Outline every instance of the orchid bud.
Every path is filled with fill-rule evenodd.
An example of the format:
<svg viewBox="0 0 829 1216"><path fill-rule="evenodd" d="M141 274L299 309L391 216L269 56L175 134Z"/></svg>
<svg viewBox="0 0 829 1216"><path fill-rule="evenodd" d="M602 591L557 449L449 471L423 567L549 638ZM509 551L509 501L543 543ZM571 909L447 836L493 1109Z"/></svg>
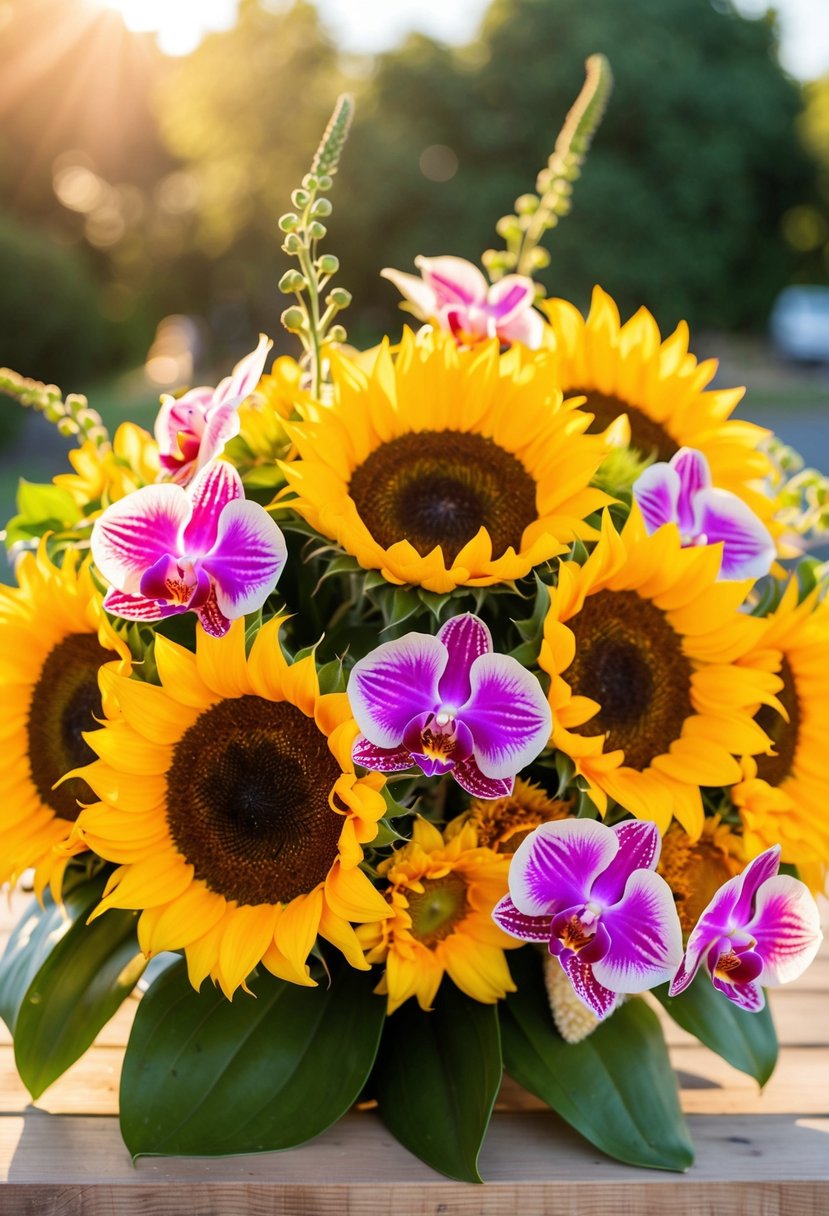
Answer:
<svg viewBox="0 0 829 1216"><path fill-rule="evenodd" d="M347 332L344 326L337 324L330 327L328 334L329 341L339 343L345 342L347 336Z"/></svg>
<svg viewBox="0 0 829 1216"><path fill-rule="evenodd" d="M318 188L323 191L326 191L331 189L333 185L333 178L327 174L321 174L318 179Z"/></svg>
<svg viewBox="0 0 829 1216"><path fill-rule="evenodd" d="M290 232L286 238L282 247L285 252L292 255L298 254L302 248L302 242L295 232Z"/></svg>

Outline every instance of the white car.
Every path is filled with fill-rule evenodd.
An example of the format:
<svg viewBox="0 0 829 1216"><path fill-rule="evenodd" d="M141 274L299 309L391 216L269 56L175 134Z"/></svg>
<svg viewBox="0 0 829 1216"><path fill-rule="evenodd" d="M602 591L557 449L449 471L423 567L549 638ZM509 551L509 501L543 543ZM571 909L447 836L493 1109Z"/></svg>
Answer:
<svg viewBox="0 0 829 1216"><path fill-rule="evenodd" d="M771 335L777 352L784 358L806 362L829 363L829 286L792 286L784 289L775 300L770 319Z"/></svg>

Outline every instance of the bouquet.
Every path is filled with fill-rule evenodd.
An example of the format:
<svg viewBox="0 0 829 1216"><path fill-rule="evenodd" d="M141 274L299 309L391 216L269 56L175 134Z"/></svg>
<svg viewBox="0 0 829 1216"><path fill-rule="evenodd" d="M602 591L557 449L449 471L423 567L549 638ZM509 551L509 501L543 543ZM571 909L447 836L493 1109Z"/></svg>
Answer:
<svg viewBox="0 0 829 1216"><path fill-rule="evenodd" d="M79 440L51 485L23 484L7 534L18 585L0 591L0 665L5 683L0 881L32 872L35 893L0 962L0 1012L13 1034L18 1070L34 1099L81 1055L139 981L143 989L124 1060L119 1117L130 1154L216 1155L282 1149L315 1137L351 1107L372 1108L407 1149L452 1178L479 1180L477 1158L505 1069L607 1154L637 1165L684 1170L694 1158L655 1005L762 1085L775 1067L776 1041L763 990L798 977L821 942L816 902L828 861L829 624L822 567L805 552L827 528L827 482L759 426L730 418L742 391L709 387L716 364L695 359L684 324L665 339L645 308L623 323L612 299L597 286L587 318L565 299L545 299L533 276L550 260L539 242L563 215L610 90L609 67L598 55L537 184L496 227L506 247L485 253L482 269L453 256L416 259L418 274L386 270L415 322L370 351L351 348L340 316L351 301L322 242L353 103L343 96L280 230L293 265L279 285L294 300L281 316L303 353L274 359L266 335L220 384L163 397L153 435L126 423L111 437L85 399L2 370L0 387Z"/></svg>

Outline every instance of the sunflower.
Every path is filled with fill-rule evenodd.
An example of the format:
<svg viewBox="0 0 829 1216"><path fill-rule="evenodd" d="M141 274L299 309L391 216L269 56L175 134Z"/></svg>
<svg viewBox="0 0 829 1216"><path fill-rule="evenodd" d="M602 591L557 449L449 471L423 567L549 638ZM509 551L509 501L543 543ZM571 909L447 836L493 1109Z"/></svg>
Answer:
<svg viewBox="0 0 829 1216"><path fill-rule="evenodd" d="M688 350L689 331L684 321L664 342L653 316L643 307L623 325L615 302L597 285L586 321L573 305L561 299L550 299L542 305L551 327L556 356L555 384L567 397L587 396L582 408L594 415L591 431L628 432L630 445L644 456L667 462L682 446L701 450L709 462L714 486L736 493L767 522L772 509L769 499L750 484L769 475L771 464L758 446L770 432L747 421L729 419L745 389L706 389L718 369L715 359L700 363ZM618 424L621 415L627 418L627 428Z"/></svg>
<svg viewBox="0 0 829 1216"><path fill-rule="evenodd" d="M549 389L554 354L516 347L501 359L497 340L482 343L474 351L460 351L450 336L435 334L419 341L407 330L394 360L387 344L380 348L369 371L342 357L333 357L334 395L331 405L306 407L306 421L285 424L299 457L283 467L296 498L289 504L320 533L335 540L365 568L378 570L393 584L413 583L442 594L462 585L483 586L518 578L562 551L574 538L595 536L585 518L610 500L589 484L605 452L604 439L582 435L590 420Z"/></svg>
<svg viewBox="0 0 829 1216"><path fill-rule="evenodd" d="M87 564L78 564L75 554L68 553L60 569L49 562L44 541L36 554L26 553L17 564L18 588L0 587L0 663L6 708L0 735L4 751L0 789L0 882L12 882L26 868L35 867L35 887L40 895L49 882L57 898L68 855L59 856L52 848L66 842L79 811L78 801L91 801L94 795L82 780L61 778L94 757L82 733L93 728L102 714L102 696L98 680L99 667L112 661L121 672L130 670L130 651L109 625ZM115 712L103 692L103 710Z"/></svg>
<svg viewBox="0 0 829 1216"><path fill-rule="evenodd" d="M503 951L524 944L504 933L491 918L492 907L507 893L510 858L479 845L475 825L467 823L449 840L425 819L415 821L411 841L381 864L378 871L389 883L386 895L392 912L390 919L358 929L369 963L386 963L386 971L376 991L387 995L389 1015L413 995L425 1011L431 1007L445 973L460 989L477 1002L492 1004L514 989Z"/></svg>
<svg viewBox="0 0 829 1216"><path fill-rule="evenodd" d="M318 934L342 951L352 967L368 969L351 924L388 917L388 906L360 868L364 845L374 839L385 806L380 775L355 776L350 752L357 732L345 694L320 695L313 657L288 665L278 642L279 618L262 627L246 657L244 620L239 619L221 640L199 631L195 654L157 634L154 645L160 687L107 672L106 685L122 715L87 737L98 758L82 773L101 801L83 810L75 830L101 856L119 864L94 915L113 907L140 909L138 939L147 957L164 950L185 950L190 980L197 989L209 974L229 998L259 963L279 977L302 985L313 985L306 959Z"/></svg>
<svg viewBox="0 0 829 1216"><path fill-rule="evenodd" d="M664 837L657 870L668 883L673 893L683 932L686 936L692 931L701 915L719 888L731 878L740 873L746 861L743 840L717 815L705 818L701 836L694 842L680 825L673 823Z"/></svg>
<svg viewBox="0 0 829 1216"><path fill-rule="evenodd" d="M829 754L826 743L829 732L829 601L818 605L812 595L799 604L797 581L791 580L776 611L764 622L766 629L760 642L742 661L751 669L777 673L784 686L777 695L784 714L764 705L757 720L773 741L773 754L743 758L741 778L730 793L743 821L747 854L750 859L777 842L782 845L782 861L812 868L818 886L823 884L814 867L824 868L829 862L829 814L825 792L829 783Z"/></svg>
<svg viewBox="0 0 829 1216"><path fill-rule="evenodd" d="M468 823L475 827L479 844L492 849L495 853L512 855L525 837L542 823L566 818L572 811L573 805L571 801L552 799L540 785L518 777L510 795L492 800L473 799L467 812L450 821L445 832L447 840L451 839Z"/></svg>
<svg viewBox="0 0 829 1216"><path fill-rule="evenodd" d="M583 567L571 562L561 564L558 586L553 589L538 663L551 677L550 701L553 714L552 745L571 757L600 813L606 810L608 796L636 816L656 822L664 833L674 815L693 839L699 837L704 819L700 786L730 785L741 777L736 755L767 751L770 741L752 716L761 704L772 704L780 682L775 675L735 664L764 632L762 622L738 610L751 584L717 581L720 557L718 546L683 548L675 525L668 525L649 536L636 506L619 535L606 512L600 540Z"/></svg>
<svg viewBox="0 0 829 1216"><path fill-rule="evenodd" d="M116 430L110 450L102 452L91 440L68 453L68 458L75 472L54 476L53 481L55 485L68 491L83 510L94 504L108 505L140 487L155 481L159 470L157 443L148 432L132 423L123 423Z"/></svg>

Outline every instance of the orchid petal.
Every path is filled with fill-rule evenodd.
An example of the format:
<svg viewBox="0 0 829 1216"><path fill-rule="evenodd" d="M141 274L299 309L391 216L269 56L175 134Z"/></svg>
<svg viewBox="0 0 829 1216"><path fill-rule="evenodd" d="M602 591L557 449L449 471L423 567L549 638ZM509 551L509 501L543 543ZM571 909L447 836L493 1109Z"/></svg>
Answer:
<svg viewBox="0 0 829 1216"><path fill-rule="evenodd" d="M260 609L275 587L285 563L287 551L283 534L268 512L257 503L242 499L230 502L223 510L218 522L218 534L214 547L203 559L203 567L215 581L216 598L220 611L232 620Z"/></svg>
<svg viewBox="0 0 829 1216"><path fill-rule="evenodd" d="M181 487L170 484L157 484L140 488L111 504L96 521L91 534L91 548L94 561L103 577L120 591L133 594L138 593L142 574L165 554L181 553L181 533L191 514L190 499Z"/></svg>
<svg viewBox="0 0 829 1216"><path fill-rule="evenodd" d="M722 980L718 977L712 977L714 987L721 992L736 1005L748 1012L761 1012L765 1005L765 995L761 986L755 983L733 984Z"/></svg>
<svg viewBox="0 0 829 1216"><path fill-rule="evenodd" d="M661 849L661 836L655 824L644 821L627 821L613 827L619 843L619 850L605 871L598 877L591 890L591 899L604 904L616 904L621 900L629 877L637 870L655 870Z"/></svg>
<svg viewBox="0 0 829 1216"><path fill-rule="evenodd" d="M210 411L201 440L194 471L200 471L222 453L227 443L239 433L241 423L238 408L238 402L230 401Z"/></svg>
<svg viewBox="0 0 829 1216"><path fill-rule="evenodd" d="M368 769L381 772L391 772L402 771L413 767L413 758L406 747L401 747L389 749L380 748L371 743L364 736L360 735L355 742L352 751L352 758L354 762Z"/></svg>
<svg viewBox="0 0 829 1216"><path fill-rule="evenodd" d="M752 509L735 494L721 489L708 489L698 493L695 504L696 511L695 534L705 536L708 544L723 542L723 551L720 578L737 580L762 577L768 573L776 557L775 543L766 527Z"/></svg>
<svg viewBox="0 0 829 1216"><path fill-rule="evenodd" d="M434 258L420 256L415 259L415 264L421 272L425 283L434 291L438 307L448 304L457 304L468 306L475 303L482 304L487 300L488 283L482 273L473 263L454 256L442 256Z"/></svg>
<svg viewBox="0 0 829 1216"><path fill-rule="evenodd" d="M179 452L179 435L183 429L191 429L195 432L200 432L200 422L213 399L214 390L204 385L190 390L179 398L166 394L162 395L161 405L154 424L154 433L161 454L177 456Z"/></svg>
<svg viewBox="0 0 829 1216"><path fill-rule="evenodd" d="M381 276L391 282L407 300L413 304L421 320L428 320L436 315L437 305L435 294L432 288L419 277L389 268L380 271Z"/></svg>
<svg viewBox="0 0 829 1216"><path fill-rule="evenodd" d="M639 869L630 876L619 904L603 910L601 921L610 933L611 943L607 954L594 965L594 973L598 982L616 992L631 993L651 988L672 978L682 957L682 939L681 928L671 889L663 878L650 870Z"/></svg>
<svg viewBox="0 0 829 1216"><path fill-rule="evenodd" d="M490 631L480 619L472 614L468 613L449 619L438 632L437 638L448 650L448 659L446 669L440 679L438 689L442 708L453 714L469 700L471 692L469 673L473 663L479 656L492 652L493 646Z"/></svg>
<svg viewBox="0 0 829 1216"><path fill-rule="evenodd" d="M188 491L192 505L192 519L184 531L183 540L184 551L189 555L200 556L210 551L216 543L219 529L219 520L226 506L236 500L244 500L244 489L239 474L233 466L223 461L217 461L204 468L190 484Z"/></svg>
<svg viewBox="0 0 829 1216"><path fill-rule="evenodd" d="M452 770L456 765L465 761L472 755L473 743L471 732L461 721L445 714L447 721L438 721L439 715L430 712L414 716L407 725L403 738L403 745L427 776L442 775Z"/></svg>
<svg viewBox="0 0 829 1216"><path fill-rule="evenodd" d="M703 453L693 448L683 447L670 460L670 468L677 474L679 481L679 492L676 502L677 513L675 517L679 524L680 532L686 536L695 535L698 530L695 525L696 517L695 505L698 493L711 487L711 478L708 462Z"/></svg>
<svg viewBox="0 0 829 1216"><path fill-rule="evenodd" d="M578 998L601 1020L607 1017L617 1005L617 994L603 986L595 977L594 970L588 962L584 961L576 953L566 957L562 956L559 960Z"/></svg>
<svg viewBox="0 0 829 1216"><path fill-rule="evenodd" d="M502 341L513 342L520 342L532 350L538 349L542 344L544 336L544 323L538 312L534 308L530 308L507 321L497 323L497 333Z"/></svg>
<svg viewBox="0 0 829 1216"><path fill-rule="evenodd" d="M516 907L527 916L553 915L565 908L587 902L594 880L609 866L619 849L618 839L612 829L596 821L585 819L570 819L540 825L524 839L514 854L509 873L510 894Z"/></svg>
<svg viewBox="0 0 829 1216"><path fill-rule="evenodd" d="M535 298L535 286L532 280L525 276L513 274L506 276L490 287L487 294L487 310L496 321L500 332L502 323L507 323L518 315L531 308Z"/></svg>
<svg viewBox="0 0 829 1216"><path fill-rule="evenodd" d="M677 518L677 503L680 491L679 477L669 464L662 462L650 465L637 479L632 488L634 497L641 511L648 532L653 533L667 523L675 522Z"/></svg>
<svg viewBox="0 0 829 1216"><path fill-rule="evenodd" d="M215 390L213 401L214 406L221 406L232 401L237 406L254 391L262 375L267 356L274 343L264 334L260 334L257 347L236 364L230 377L223 379Z"/></svg>
<svg viewBox="0 0 829 1216"><path fill-rule="evenodd" d="M688 987L695 976L703 957L714 943L727 932L732 925L736 924L735 913L743 887L744 871L722 885L704 910L688 938L685 954L671 983L669 991L670 996L678 995Z"/></svg>
<svg viewBox="0 0 829 1216"><path fill-rule="evenodd" d="M164 608L154 599L150 599L139 595L125 594L113 588L106 594L102 605L107 612L130 620L145 621L157 621L175 613L175 608Z"/></svg>
<svg viewBox="0 0 829 1216"><path fill-rule="evenodd" d="M489 800L506 797L513 793L514 779L493 779L483 774L476 763L474 756L469 758L455 765L452 771L452 775L457 783L465 790L475 798Z"/></svg>
<svg viewBox="0 0 829 1216"><path fill-rule="evenodd" d="M767 986L776 986L797 979L813 961L822 941L818 906L805 885L791 876L779 875L765 881L756 894L755 915L745 928L756 940L756 949L762 958L764 966L762 983Z"/></svg>
<svg viewBox="0 0 829 1216"><path fill-rule="evenodd" d="M221 610L217 601L216 591L213 587L207 601L197 611L198 618L205 632L213 637L220 638L226 635L231 626L231 621Z"/></svg>
<svg viewBox="0 0 829 1216"><path fill-rule="evenodd" d="M501 929L512 936L525 941L550 942L552 918L548 916L528 916L518 910L509 895L501 899L492 912L492 917Z"/></svg>
<svg viewBox="0 0 829 1216"><path fill-rule="evenodd" d="M536 758L548 742L552 729L552 720L550 706L537 679L516 660L506 655L489 653L478 656L470 670L471 695L462 712L463 720L472 732L475 747L474 754L478 766L486 776L494 778L512 777Z"/></svg>
<svg viewBox="0 0 829 1216"><path fill-rule="evenodd" d="M755 901L758 891L763 884L778 874L782 849L780 845L774 845L753 859L737 877L736 881L739 885L739 894L733 910L730 928L736 926L743 927L747 926L754 913ZM702 915L707 915L717 897L716 895ZM719 889L721 893L729 884Z"/></svg>
<svg viewBox="0 0 829 1216"><path fill-rule="evenodd" d="M378 747L391 748L399 746L408 723L418 713L435 711L439 707L438 682L446 666L448 651L436 637L412 632L399 639L381 644L355 665L349 681L348 694L352 712L363 734Z"/></svg>

